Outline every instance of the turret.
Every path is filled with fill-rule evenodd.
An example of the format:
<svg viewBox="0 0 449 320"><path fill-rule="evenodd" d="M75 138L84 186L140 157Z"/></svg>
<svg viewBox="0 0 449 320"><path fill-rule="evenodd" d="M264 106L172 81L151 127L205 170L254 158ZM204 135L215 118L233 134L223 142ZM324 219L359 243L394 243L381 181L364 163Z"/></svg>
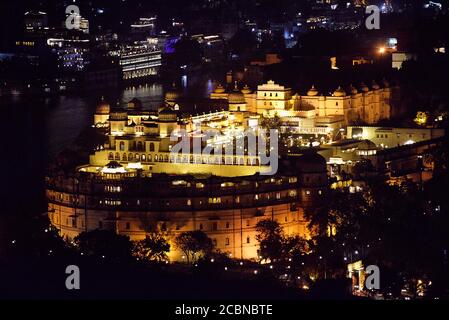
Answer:
<svg viewBox="0 0 449 320"><path fill-rule="evenodd" d="M97 105L96 110L94 116L94 125L98 127L107 125L107 123L109 119L110 109L110 105L105 101L104 97L102 97L100 103Z"/></svg>

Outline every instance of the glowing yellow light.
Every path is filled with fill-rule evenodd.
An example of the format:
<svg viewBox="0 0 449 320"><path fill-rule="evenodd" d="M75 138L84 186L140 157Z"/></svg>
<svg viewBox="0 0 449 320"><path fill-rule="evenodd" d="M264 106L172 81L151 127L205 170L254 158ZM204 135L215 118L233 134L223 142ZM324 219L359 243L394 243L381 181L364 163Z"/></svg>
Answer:
<svg viewBox="0 0 449 320"><path fill-rule="evenodd" d="M428 118L428 116L426 112L421 111L417 112L414 122L418 124L419 125L426 125Z"/></svg>
<svg viewBox="0 0 449 320"><path fill-rule="evenodd" d="M386 48L384 47L380 47L378 51L380 54L384 54L386 50Z"/></svg>

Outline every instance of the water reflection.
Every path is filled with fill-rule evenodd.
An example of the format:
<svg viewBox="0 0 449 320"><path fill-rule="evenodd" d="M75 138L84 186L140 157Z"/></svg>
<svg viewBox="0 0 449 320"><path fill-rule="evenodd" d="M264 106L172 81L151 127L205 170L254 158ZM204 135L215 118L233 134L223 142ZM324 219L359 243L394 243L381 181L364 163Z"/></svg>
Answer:
<svg viewBox="0 0 449 320"><path fill-rule="evenodd" d="M164 99L164 90L162 84L152 83L154 84L148 84L129 86L125 88L121 95L120 99L120 103L122 107L126 106L128 102L134 98L137 98L142 101L143 107L150 110L157 110L159 106L163 103Z"/></svg>

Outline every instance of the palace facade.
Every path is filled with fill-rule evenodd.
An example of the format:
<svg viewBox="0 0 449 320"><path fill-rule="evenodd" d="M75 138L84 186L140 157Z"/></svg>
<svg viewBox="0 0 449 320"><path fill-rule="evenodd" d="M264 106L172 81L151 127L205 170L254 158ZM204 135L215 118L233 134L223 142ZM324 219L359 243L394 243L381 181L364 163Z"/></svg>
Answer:
<svg viewBox="0 0 449 320"><path fill-rule="evenodd" d="M158 231L165 234L171 243L170 260L183 261L183 256L173 243L174 237L184 231L202 230L211 238L216 248L236 258L257 259L259 255L256 237L256 223L264 218L278 221L288 235L310 236L304 212L319 207L325 202L329 186L325 159L310 148L300 155L280 160L278 173L271 175L262 175L271 168L260 162L259 157L245 153L238 155L197 154L193 153L176 155L171 152L176 141L171 141L170 136L175 130L184 128L193 137L199 128L214 128L225 132L231 127L237 130L257 125L257 120L237 106L237 99L231 110L182 118L168 103L157 112L144 111L138 99L130 101L127 108L111 108L104 100L99 104L94 115L94 126L107 137L106 142L91 153L89 163L80 166L70 174L50 173L47 178L47 192L49 216L51 221L67 239L72 239L82 232L98 229L112 230L119 234L127 235L133 240L141 240L150 232Z"/></svg>
<svg viewBox="0 0 449 320"><path fill-rule="evenodd" d="M330 94L323 94L313 86L309 89L306 95L293 94L291 89L278 84L270 80L265 84L260 84L254 93L245 85L240 91L236 87L231 91L227 92L223 86L218 85L210 95L210 99L223 99L229 101L229 109L236 108L269 117L276 115L282 118L297 117L313 119L319 122L329 122L331 117L337 119L345 126L357 122L372 124L391 117L392 94L398 87L391 87L387 81L382 81L382 87L373 80L371 86L361 83L359 87L351 86L345 89L339 87Z"/></svg>

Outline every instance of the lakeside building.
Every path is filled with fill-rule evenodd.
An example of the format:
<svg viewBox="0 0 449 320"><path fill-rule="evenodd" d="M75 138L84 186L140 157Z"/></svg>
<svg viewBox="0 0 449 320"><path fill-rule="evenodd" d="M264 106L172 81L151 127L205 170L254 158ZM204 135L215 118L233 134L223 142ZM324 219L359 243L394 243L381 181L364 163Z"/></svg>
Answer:
<svg viewBox="0 0 449 320"><path fill-rule="evenodd" d="M312 149L306 150L302 155L282 159L277 174L267 176L262 173L270 168L261 163L259 157L246 154L231 156L202 155L193 153L176 156L170 152L173 144L169 136L176 128L186 128L192 133L196 132L195 121L206 120L205 127L216 128L225 122L234 126L233 120L241 116L241 111L199 115L183 119L168 105L156 112L144 111L139 100L133 98L126 109L112 108L104 100L99 104L94 115L95 127L106 135L107 141L90 155L89 163L80 166L70 174L50 173L47 178L48 213L52 224L57 227L65 238L72 239L82 232L98 229L105 229L129 236L132 240L141 240L150 232L158 231L164 233L172 245L169 256L170 260L183 261L183 254L173 243L174 237L184 231L203 230L212 240L216 248L235 258L258 259L259 255L256 237L256 223L264 219L277 220L287 234L310 238L304 211L317 209L325 202L329 187L326 160Z"/></svg>
<svg viewBox="0 0 449 320"><path fill-rule="evenodd" d="M117 56L119 60L119 65L122 71L123 80L130 80L155 76L159 75L160 70L162 63L162 56L161 51L157 50L156 46L145 42L138 42L130 45L123 46L119 51L110 53L111 56Z"/></svg>
<svg viewBox="0 0 449 320"><path fill-rule="evenodd" d="M142 240L150 232L163 232L173 246L168 258L173 261L183 261L183 253L176 248L173 239L183 231L203 230L213 241L215 248L235 258L256 259L260 258L256 236L256 225L260 220L271 219L277 220L287 234L308 238L312 235L307 227L306 214L320 208L326 201L330 187L329 176L334 180L333 185L362 190L357 185L344 178L358 162L369 160L375 173L398 175L422 170L423 162L430 168L432 160L424 160L441 142L444 131L435 129L411 128L394 128L367 126L346 126L343 115L317 116L317 109L290 108L291 94L284 87L277 97L267 90L258 93L263 101L277 102L272 108L280 112L278 124L281 132L290 134L333 135L336 139L323 140L318 148L298 148L298 140L293 140L296 154L288 150L280 155L277 173L265 176L272 168L261 161L260 154L252 154L246 150L232 155L213 152L206 154L191 149L186 153L175 154L172 149L179 141L170 137L179 130L185 130L190 140L209 130L215 130L221 134L220 138L203 141L201 147L234 144L235 135L248 130L257 131L262 124L263 114L249 111L247 100L248 88L239 91L237 87L227 94L222 87L216 87L215 96L226 95L229 109L193 115L182 114L178 104L179 92L174 88L166 93L165 105L157 111L146 111L138 99L131 100L126 108L112 108L104 100L98 105L94 115L94 127L105 136L105 142L92 152L87 163L82 164L68 175L54 172L47 177L48 212L51 221L67 239L72 239L82 232L105 228L128 236L133 240ZM264 109L265 116L269 117L271 112Z"/></svg>

